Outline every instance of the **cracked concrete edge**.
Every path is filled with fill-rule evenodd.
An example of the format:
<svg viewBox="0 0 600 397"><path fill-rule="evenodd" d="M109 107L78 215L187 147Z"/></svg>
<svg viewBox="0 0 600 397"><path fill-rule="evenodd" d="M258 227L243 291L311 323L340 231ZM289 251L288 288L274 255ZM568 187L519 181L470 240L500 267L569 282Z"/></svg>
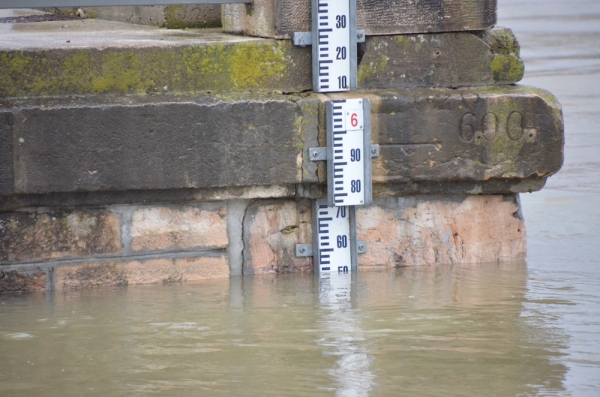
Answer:
<svg viewBox="0 0 600 397"><path fill-rule="evenodd" d="M229 242L227 250L230 268L230 276L239 276L243 274L244 256L244 248L245 248L243 239L244 233L244 221L250 201L248 200L232 200L227 203L227 231Z"/></svg>

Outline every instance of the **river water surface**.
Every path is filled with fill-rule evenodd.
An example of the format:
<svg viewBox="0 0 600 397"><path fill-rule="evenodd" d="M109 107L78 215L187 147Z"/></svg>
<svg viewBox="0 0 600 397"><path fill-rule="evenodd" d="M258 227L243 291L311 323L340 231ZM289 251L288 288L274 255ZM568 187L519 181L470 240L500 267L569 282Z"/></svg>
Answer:
<svg viewBox="0 0 600 397"><path fill-rule="evenodd" d="M0 396L135 396L158 395L191 396L442 396L600 396L600 141L600 94L600 2L593 0L500 0L500 25L512 27L523 48L527 71L523 83L549 89L564 105L566 128L565 167L551 179L544 191L521 196L529 235L528 263L399 269L381 273L360 273L352 282L351 293L336 291L311 276L294 275L237 278L185 285L151 286L0 296Z"/></svg>

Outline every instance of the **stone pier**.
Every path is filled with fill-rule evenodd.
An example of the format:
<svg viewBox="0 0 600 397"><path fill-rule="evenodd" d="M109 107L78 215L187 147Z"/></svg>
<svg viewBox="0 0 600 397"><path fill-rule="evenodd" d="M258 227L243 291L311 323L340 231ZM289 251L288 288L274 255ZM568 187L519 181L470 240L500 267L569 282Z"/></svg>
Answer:
<svg viewBox="0 0 600 397"><path fill-rule="evenodd" d="M146 283L186 282L237 275L313 271L312 259L295 257L295 244L312 242L311 200L325 197L325 165L309 161L308 148L325 146L325 100L365 96L372 104L372 142L380 145L381 156L373 160L374 204L357 210L358 238L367 242L367 253L359 257L360 271L394 267L524 260L526 253L526 231L518 193L538 191L562 165L564 140L561 106L549 92L516 84L524 74L517 41L509 29L495 26L496 1L439 0L418 8L415 2L358 1L358 23L367 33L366 43L359 45L358 92L325 95L311 92L311 48L294 47L289 32L310 30L310 1L256 1L251 5L223 5L221 29L176 30L93 19L0 24L0 272L0 292L11 292ZM379 17L384 2L393 11L384 19Z"/></svg>

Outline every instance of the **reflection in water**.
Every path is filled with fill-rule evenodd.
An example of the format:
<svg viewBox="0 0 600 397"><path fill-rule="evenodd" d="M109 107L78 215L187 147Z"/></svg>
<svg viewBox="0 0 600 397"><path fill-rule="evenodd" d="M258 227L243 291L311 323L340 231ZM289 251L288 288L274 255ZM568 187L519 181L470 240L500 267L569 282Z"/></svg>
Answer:
<svg viewBox="0 0 600 397"><path fill-rule="evenodd" d="M527 300L527 272L524 263L510 266L489 266L399 269L391 272L359 273L356 280L345 279L341 292L309 275L284 275L268 277L249 277L187 285L147 286L50 293L46 295L0 295L0 395L21 396L79 396L83 395L144 396L151 394L185 396L256 395L279 396L413 396L448 395L474 396L489 395L564 395L565 367L562 354L569 340L546 313L530 310L538 303ZM351 294L346 288L351 281Z"/></svg>
<svg viewBox="0 0 600 397"><path fill-rule="evenodd" d="M337 384L337 397L357 397L368 396L372 388L374 376L370 369L370 359L364 346L366 339L363 335L360 322L361 318L356 309L356 295L352 293L352 277L350 273L325 272L319 279L319 298L321 305L322 320L320 322L320 327L323 331L323 335L317 341L318 345L324 347L323 354L333 356L337 358L335 366L327 371Z"/></svg>

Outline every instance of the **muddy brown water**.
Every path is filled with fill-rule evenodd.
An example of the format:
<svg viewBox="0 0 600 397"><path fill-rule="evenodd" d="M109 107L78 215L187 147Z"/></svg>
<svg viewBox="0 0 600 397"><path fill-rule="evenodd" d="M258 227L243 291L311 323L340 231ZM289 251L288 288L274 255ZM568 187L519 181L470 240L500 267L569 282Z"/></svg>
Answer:
<svg viewBox="0 0 600 397"><path fill-rule="evenodd" d="M350 297L323 288L313 276L294 275L235 278L188 285L149 286L0 296L0 396L144 396L148 395L205 396L307 396L596 396L600 395L600 97L600 3L594 0L500 0L500 25L512 27L520 42L527 69L523 84L546 88L558 97L564 107L566 131L565 167L551 179L543 191L521 196L528 230L529 250L527 263L395 269L384 273L360 273L353 282Z"/></svg>

